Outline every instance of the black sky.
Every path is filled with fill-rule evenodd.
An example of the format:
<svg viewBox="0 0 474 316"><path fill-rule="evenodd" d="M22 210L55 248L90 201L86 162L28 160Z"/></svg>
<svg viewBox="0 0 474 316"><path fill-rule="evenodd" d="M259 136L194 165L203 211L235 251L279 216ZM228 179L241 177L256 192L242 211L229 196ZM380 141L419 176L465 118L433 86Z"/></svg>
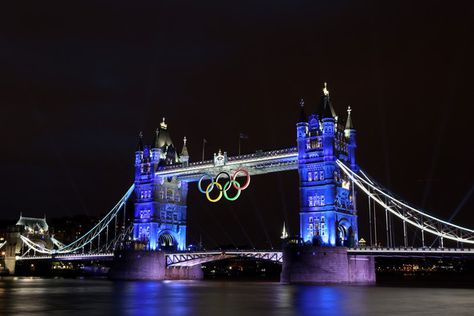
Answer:
<svg viewBox="0 0 474 316"><path fill-rule="evenodd" d="M0 36L1 180L0 219L15 219L21 210L25 215L54 217L78 214L98 215L110 209L132 182L132 166L137 134L142 129L149 141L162 116L166 116L173 139L180 149L183 136L187 135L191 160L200 160L202 137L208 139L207 156L221 148L235 155L239 132L249 134L243 151L294 146L299 97L304 97L307 109L316 110L323 82L327 80L336 111L343 117L348 104L353 108L353 118L358 134L358 160L361 167L406 200L442 218L448 218L473 187L472 149L474 84L474 3L467 1L274 1L96 1L75 6L61 2L25 2L2 6ZM288 221L292 232L298 231L297 172L253 177L251 186L237 203L209 205L192 184L188 202L189 242L197 241L200 233L207 244L219 243L252 244L264 248L277 243L283 220ZM453 221L474 228L473 201L471 196Z"/></svg>

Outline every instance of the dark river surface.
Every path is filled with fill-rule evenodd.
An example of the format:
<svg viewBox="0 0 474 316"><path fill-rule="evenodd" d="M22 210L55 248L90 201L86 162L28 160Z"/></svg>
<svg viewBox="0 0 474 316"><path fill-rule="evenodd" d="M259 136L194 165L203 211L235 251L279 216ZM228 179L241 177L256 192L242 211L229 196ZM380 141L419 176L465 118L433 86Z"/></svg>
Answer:
<svg viewBox="0 0 474 316"><path fill-rule="evenodd" d="M194 281L127 281L121 282L97 279L57 279L0 277L0 315L176 315L333 315L474 315L474 289L370 286L282 285L278 283L266 282Z"/></svg>

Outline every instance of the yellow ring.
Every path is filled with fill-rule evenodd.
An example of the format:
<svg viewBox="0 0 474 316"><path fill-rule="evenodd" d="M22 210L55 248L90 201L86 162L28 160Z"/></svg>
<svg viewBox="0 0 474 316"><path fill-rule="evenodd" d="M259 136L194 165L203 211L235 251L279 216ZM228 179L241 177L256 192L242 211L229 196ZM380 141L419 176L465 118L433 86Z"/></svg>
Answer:
<svg viewBox="0 0 474 316"><path fill-rule="evenodd" d="M220 183L216 182L212 182L207 186L206 191L206 196L209 201L215 203L213 202L217 202L222 198L223 194L222 190L222 186ZM209 194L210 192L209 187L210 189L211 185L214 185L215 184L219 190L219 194L217 198L213 199L211 199Z"/></svg>

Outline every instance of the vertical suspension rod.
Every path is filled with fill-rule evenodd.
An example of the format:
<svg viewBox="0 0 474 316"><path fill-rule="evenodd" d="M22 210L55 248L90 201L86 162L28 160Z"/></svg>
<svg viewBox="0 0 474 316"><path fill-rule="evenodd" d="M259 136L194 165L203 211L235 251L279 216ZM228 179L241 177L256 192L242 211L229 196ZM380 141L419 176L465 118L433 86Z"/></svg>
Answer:
<svg viewBox="0 0 474 316"><path fill-rule="evenodd" d="M385 209L385 217L386 235L386 246L389 247L390 247L389 230L389 226L388 211L386 207ZM387 204L387 198L385 198L385 204Z"/></svg>
<svg viewBox="0 0 474 316"><path fill-rule="evenodd" d="M375 246L378 247L377 230L377 226L376 209L376 205L374 200L373 203L373 211L374 227L374 234Z"/></svg>
<svg viewBox="0 0 474 316"><path fill-rule="evenodd" d="M368 196L368 208L369 226L369 242L370 246L374 246L373 241L372 230L372 216L371 211L372 213L371 206L371 198L369 194ZM369 188L369 193L370 191L370 186Z"/></svg>
<svg viewBox="0 0 474 316"><path fill-rule="evenodd" d="M425 248L425 244L424 231L424 223L423 216L421 217L422 227L423 227L421 231L422 244L422 248Z"/></svg>
<svg viewBox="0 0 474 316"><path fill-rule="evenodd" d="M404 247L407 248L408 242L407 237L407 233L406 222L407 221L403 220L403 226L404 242ZM405 209L403 209L403 217L405 217Z"/></svg>

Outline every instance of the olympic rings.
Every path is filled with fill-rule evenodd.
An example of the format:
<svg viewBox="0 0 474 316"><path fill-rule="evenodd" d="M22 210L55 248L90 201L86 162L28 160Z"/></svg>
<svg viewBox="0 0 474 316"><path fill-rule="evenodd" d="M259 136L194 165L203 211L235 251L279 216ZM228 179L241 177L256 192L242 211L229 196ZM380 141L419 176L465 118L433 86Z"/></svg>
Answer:
<svg viewBox="0 0 474 316"><path fill-rule="evenodd" d="M237 181L232 179L225 184L224 187L223 193L225 198L230 201L234 201L238 199L241 193L240 185ZM231 198L227 195L227 191L228 191L231 184L233 184L235 188L236 186L237 192L235 196Z"/></svg>
<svg viewBox="0 0 474 316"><path fill-rule="evenodd" d="M216 182L213 182L209 184L206 189L206 196L209 201L214 203L219 201L222 197L223 193L222 190L222 186L220 183ZM219 194L217 198L213 199L211 199L209 194L211 190L209 190L210 187L214 185L215 184L219 190Z"/></svg>
<svg viewBox="0 0 474 316"><path fill-rule="evenodd" d="M237 176L239 173L243 173L246 175L247 179L244 185L240 187L240 185L239 183L240 190L244 190L249 186L250 182L250 176L248 171L244 169L237 169L234 173L232 180L236 180ZM236 185L237 182L234 182L234 188L238 190L239 190Z"/></svg>
<svg viewBox="0 0 474 316"><path fill-rule="evenodd" d="M200 179L198 183L198 189L201 193L206 194L207 189L205 192L202 188L202 184L201 186L202 180L206 177L207 177L211 180L212 188L211 186L210 190L213 190L214 186L214 181L212 176L208 174L204 174Z"/></svg>
<svg viewBox="0 0 474 316"><path fill-rule="evenodd" d="M244 169L236 169L231 177L228 172L223 171L218 173L215 178L208 174L203 174L198 182L198 189L201 193L205 194L208 200L213 203L218 202L223 196L229 201L233 201L237 200L240 196L242 191L248 187L250 183L250 175L248 171ZM236 179L242 172L247 178L244 184L242 186ZM211 192L216 186L219 192L218 196L213 199L210 195ZM237 192L233 197L229 197L228 192L232 186ZM205 190L202 187L202 181L206 179L211 181L207 186ZM228 180L223 184L219 183L220 178L225 176Z"/></svg>

